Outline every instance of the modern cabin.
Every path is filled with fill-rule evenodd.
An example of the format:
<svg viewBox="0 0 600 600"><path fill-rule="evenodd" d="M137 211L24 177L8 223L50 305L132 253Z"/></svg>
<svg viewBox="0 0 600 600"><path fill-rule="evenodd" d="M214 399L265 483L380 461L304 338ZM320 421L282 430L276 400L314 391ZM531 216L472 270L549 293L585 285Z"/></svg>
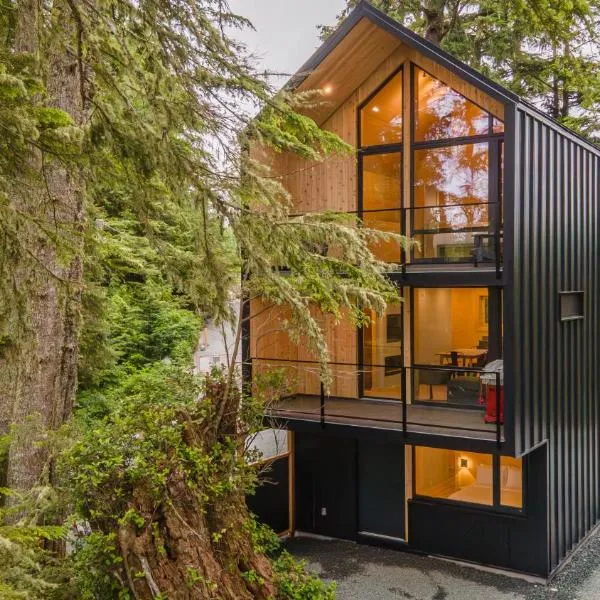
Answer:
<svg viewBox="0 0 600 600"><path fill-rule="evenodd" d="M250 505L280 530L301 531L418 551L544 576L551 575L600 520L600 320L599 257L600 150L513 94L410 31L363 1L300 69L290 84L297 90L322 89L328 100L309 114L322 128L335 132L356 149L356 155L312 164L293 155L272 157L271 166L292 196L296 213L333 210L357 214L368 227L405 234L419 243L407 253L394 242L379 243L372 251L383 260L402 266L388 276L399 286L403 300L362 329L321 316L329 340L333 381L326 394L319 380L318 365L302 343L293 344L281 328L287 310L253 299L246 308L250 317L244 338L244 357L254 374L273 367L284 371L289 391L265 416L272 426L289 431L287 446L274 459L272 477L279 485L262 487Z"/></svg>

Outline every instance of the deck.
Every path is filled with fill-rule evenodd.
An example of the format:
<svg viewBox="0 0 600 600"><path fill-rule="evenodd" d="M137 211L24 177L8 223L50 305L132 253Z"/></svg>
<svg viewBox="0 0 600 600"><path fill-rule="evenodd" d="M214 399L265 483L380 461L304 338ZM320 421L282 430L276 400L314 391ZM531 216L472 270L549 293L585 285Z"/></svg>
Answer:
<svg viewBox="0 0 600 600"><path fill-rule="evenodd" d="M467 438L489 441L497 441L497 425L484 423L483 410L452 408L448 407L407 404L406 432ZM326 423L343 424L372 428L380 428L402 431L402 403L398 401L388 401L331 397L325 399L325 419ZM320 397L311 395L297 395L282 400L270 410L270 416L277 418L310 421L320 421Z"/></svg>

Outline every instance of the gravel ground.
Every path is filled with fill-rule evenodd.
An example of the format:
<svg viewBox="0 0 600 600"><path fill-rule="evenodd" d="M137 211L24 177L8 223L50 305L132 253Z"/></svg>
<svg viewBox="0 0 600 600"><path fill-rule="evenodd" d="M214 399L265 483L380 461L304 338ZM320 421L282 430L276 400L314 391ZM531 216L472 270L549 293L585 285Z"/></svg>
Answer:
<svg viewBox="0 0 600 600"><path fill-rule="evenodd" d="M339 540L328 540L299 537L290 540L286 543L289 551L297 557L308 560L310 569L328 581L337 581L337 600L571 600L600 600L600 533L596 532L585 546L576 552L569 564L547 585L532 578L526 580L496 572L490 572L438 559L382 548L366 546Z"/></svg>

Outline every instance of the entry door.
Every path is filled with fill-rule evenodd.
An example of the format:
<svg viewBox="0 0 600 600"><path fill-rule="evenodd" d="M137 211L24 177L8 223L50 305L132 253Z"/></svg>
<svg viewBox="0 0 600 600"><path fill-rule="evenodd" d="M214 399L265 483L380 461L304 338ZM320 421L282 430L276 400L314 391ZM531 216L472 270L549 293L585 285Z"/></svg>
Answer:
<svg viewBox="0 0 600 600"><path fill-rule="evenodd" d="M337 538L356 539L356 443L355 439L296 434L296 466L296 527L300 530Z"/></svg>
<svg viewBox="0 0 600 600"><path fill-rule="evenodd" d="M382 444L367 440L360 440L358 448L358 513L359 533L376 537L386 537L405 540L405 469L404 446L397 444Z"/></svg>

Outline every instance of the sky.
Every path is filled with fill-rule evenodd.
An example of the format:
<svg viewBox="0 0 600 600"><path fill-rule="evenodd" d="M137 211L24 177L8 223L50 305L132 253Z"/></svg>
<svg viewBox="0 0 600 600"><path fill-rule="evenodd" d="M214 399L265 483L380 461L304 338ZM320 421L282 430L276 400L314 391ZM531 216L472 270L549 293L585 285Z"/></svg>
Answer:
<svg viewBox="0 0 600 600"><path fill-rule="evenodd" d="M234 36L246 43L250 51L259 57L262 65L266 70L290 74L296 72L320 44L316 27L321 24L334 24L336 15L344 8L345 0L229 0L231 11L247 18L254 24L256 31L235 32ZM281 82L283 84L287 78L283 78Z"/></svg>

